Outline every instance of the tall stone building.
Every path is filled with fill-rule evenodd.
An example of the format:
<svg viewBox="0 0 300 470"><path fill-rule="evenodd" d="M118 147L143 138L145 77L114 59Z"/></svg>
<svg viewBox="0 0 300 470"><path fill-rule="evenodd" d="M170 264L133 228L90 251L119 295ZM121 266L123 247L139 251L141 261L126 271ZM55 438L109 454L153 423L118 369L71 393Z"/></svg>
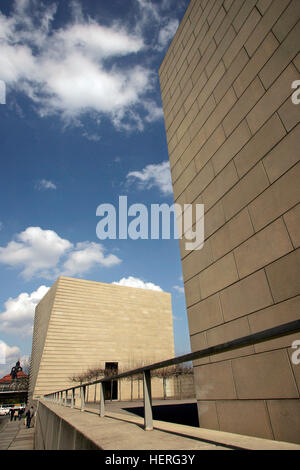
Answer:
<svg viewBox="0 0 300 470"><path fill-rule="evenodd" d="M299 318L300 306L299 260L300 224L299 195L300 191L299 132L300 105L292 104L292 83L299 79L300 0L192 0L159 70L175 202L180 204L205 204L205 242L202 250L186 251L184 238L180 243L191 344L193 351L264 330ZM300 442L300 366L292 362L292 342L300 338L297 334L194 362L194 368L200 426L285 441Z"/></svg>
<svg viewBox="0 0 300 470"><path fill-rule="evenodd" d="M31 362L29 397L35 399L49 393L76 385L71 378L85 372L90 368L115 369L119 371L131 369L142 365L174 357L174 348L171 297L168 293L64 277L60 277L36 307ZM130 398L132 391L130 382L121 382L118 390L114 389L115 398ZM154 387L154 396L163 394L161 380ZM134 383L134 395L138 394L138 383ZM94 390L90 393L94 396Z"/></svg>

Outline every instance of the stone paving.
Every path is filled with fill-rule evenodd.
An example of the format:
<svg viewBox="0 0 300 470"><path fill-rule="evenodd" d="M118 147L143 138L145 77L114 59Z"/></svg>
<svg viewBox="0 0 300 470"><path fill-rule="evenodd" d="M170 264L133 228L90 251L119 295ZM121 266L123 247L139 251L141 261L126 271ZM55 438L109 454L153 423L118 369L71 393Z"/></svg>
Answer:
<svg viewBox="0 0 300 470"><path fill-rule="evenodd" d="M9 421L2 429L0 433L0 450L34 450L34 428L27 429L24 423L24 418L20 421Z"/></svg>

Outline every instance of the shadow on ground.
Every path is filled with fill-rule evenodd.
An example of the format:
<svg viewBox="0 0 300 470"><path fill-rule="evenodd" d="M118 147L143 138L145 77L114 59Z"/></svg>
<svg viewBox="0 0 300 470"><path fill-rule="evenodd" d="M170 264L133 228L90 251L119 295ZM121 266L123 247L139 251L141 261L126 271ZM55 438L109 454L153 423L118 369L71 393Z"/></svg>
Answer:
<svg viewBox="0 0 300 470"><path fill-rule="evenodd" d="M184 403L186 404L166 405L153 405L153 419L156 420L192 426L199 427L197 404L195 403ZM137 415L144 418L144 407L131 407L125 408L124 406L123 410Z"/></svg>

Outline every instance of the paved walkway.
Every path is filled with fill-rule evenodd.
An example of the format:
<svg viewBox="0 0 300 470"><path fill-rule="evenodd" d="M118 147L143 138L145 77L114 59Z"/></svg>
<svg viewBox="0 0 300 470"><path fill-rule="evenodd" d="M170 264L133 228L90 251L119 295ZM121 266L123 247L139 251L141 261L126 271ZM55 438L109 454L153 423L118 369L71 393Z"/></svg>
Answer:
<svg viewBox="0 0 300 470"><path fill-rule="evenodd" d="M300 445L276 441L213 430L156 420L153 421L153 431L144 431L144 419L126 410L115 412L107 410L105 417L100 418L95 408L87 406L85 412L51 403L47 401L41 401L42 404L80 433L85 436L101 449L106 450L204 450L227 450L232 449L257 450L300 450ZM65 442L61 442L61 449L69 449L69 441L65 438ZM48 436L48 443L54 441ZM44 448L42 441L40 449Z"/></svg>
<svg viewBox="0 0 300 470"><path fill-rule="evenodd" d="M62 427L66 432L60 436L59 450L66 450L72 449L70 445L74 438L70 434L70 429L74 428L79 433L86 437L96 446L100 449L109 451L126 450L206 450L227 450L229 446L224 446L206 439L202 439L181 435L181 428L177 425L173 425L172 430L164 431L157 429L150 431L145 431L143 427L144 420L141 417L123 413L111 413L101 419L96 410L92 408L86 412L82 412L77 409L73 409L42 401L42 403L66 423L71 425ZM56 449L57 443L53 436L53 428L48 427L48 436L45 426L37 439L37 450L50 449ZM154 421L155 426L160 422ZM37 424L39 430L39 426L40 420ZM53 423L58 423L56 419Z"/></svg>
<svg viewBox="0 0 300 470"><path fill-rule="evenodd" d="M0 450L33 450L34 446L34 428L27 429L24 423L23 419L20 421L9 421L3 428L0 433Z"/></svg>

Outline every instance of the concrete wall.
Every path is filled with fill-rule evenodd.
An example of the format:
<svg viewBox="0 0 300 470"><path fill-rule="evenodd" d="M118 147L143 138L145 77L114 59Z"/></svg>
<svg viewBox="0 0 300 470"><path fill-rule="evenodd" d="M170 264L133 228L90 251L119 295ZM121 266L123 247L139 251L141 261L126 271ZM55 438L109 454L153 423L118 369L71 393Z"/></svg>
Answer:
<svg viewBox="0 0 300 470"><path fill-rule="evenodd" d="M37 412L35 419L35 431L34 450L100 450L102 449L98 446L86 436L44 404L39 401Z"/></svg>
<svg viewBox="0 0 300 470"><path fill-rule="evenodd" d="M29 392L30 397L36 398L50 392L75 385L69 378L92 367L105 367L105 362L118 362L119 370L125 369L129 370L144 363L150 363L174 357L173 325L170 294L162 292L126 287L64 277L60 277L36 308L32 353L32 362Z"/></svg>
<svg viewBox="0 0 300 470"><path fill-rule="evenodd" d="M300 129L299 124L300 106L291 103L292 82L299 79L300 0L192 0L160 68L160 80L175 201L182 204L205 204L205 244L201 251L186 251L184 238L180 244L192 351L263 330L299 318L300 304L299 263L300 219L299 200L300 184L299 145ZM195 362L195 376L200 425L204 427L300 443L300 367L291 362L291 344L300 335L291 335L281 339Z"/></svg>

